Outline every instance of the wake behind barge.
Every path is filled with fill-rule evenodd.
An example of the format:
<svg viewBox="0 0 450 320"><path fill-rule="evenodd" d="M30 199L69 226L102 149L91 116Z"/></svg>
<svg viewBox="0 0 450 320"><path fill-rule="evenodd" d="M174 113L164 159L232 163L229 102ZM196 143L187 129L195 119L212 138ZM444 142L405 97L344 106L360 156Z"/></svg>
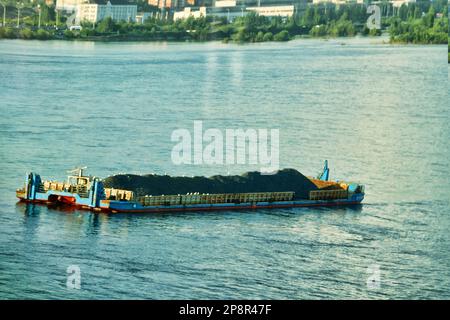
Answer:
<svg viewBox="0 0 450 320"><path fill-rule="evenodd" d="M286 184L277 182L273 191L267 191L267 186L260 186L270 179L280 181L277 177L265 176L264 180L257 180L256 186L250 187L241 181L235 187L231 182L231 189L238 189L245 192L217 192L212 193L202 192L195 192L183 194L177 193L173 180L169 186L174 194L140 195L139 189L131 190L109 187L105 187L104 181L96 177L83 175L83 168L78 169L75 175L69 176L67 182L42 181L40 175L33 173L28 173L24 187L16 190L16 196L22 201L34 203L57 204L62 204L83 209L113 213L136 213L194 211L227 210L270 208L310 207L355 205L361 203L364 198L364 186L356 183L352 183L329 181L329 169L326 161L323 171L318 178L308 178L294 170L298 177L302 178L307 184L300 189L295 186L291 188L297 191L281 190ZM153 183L155 178L171 181L166 179L182 179L165 176L151 176ZM216 188L206 187L210 191L220 190L220 183L214 181ZM182 178L187 181L200 178L195 178ZM219 176L222 182L226 177Z"/></svg>

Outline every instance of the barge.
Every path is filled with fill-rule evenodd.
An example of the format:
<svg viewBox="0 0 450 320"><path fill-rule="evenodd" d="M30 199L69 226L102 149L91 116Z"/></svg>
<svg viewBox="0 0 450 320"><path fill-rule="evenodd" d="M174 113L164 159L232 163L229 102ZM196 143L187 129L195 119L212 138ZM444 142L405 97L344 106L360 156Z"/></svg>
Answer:
<svg viewBox="0 0 450 320"><path fill-rule="evenodd" d="M20 201L33 203L54 204L60 204L87 210L115 213L136 213L225 210L260 209L303 207L341 206L360 204L364 198L364 185L339 181L329 181L329 169L326 160L322 173L316 178L306 177L294 169L286 169L272 176L262 175L258 173L247 174L243 176L232 176L238 178L233 180L225 176L217 176L213 179L202 177L187 178L151 175L146 176L124 175L115 176L102 180L96 177L85 175L83 171L86 168L79 168L64 182L44 180L36 173L27 174L24 187L16 190L16 195ZM155 194L147 194L144 190L156 192L162 190L170 192ZM187 188L197 188L190 192L180 193ZM122 186L130 186L127 190Z"/></svg>

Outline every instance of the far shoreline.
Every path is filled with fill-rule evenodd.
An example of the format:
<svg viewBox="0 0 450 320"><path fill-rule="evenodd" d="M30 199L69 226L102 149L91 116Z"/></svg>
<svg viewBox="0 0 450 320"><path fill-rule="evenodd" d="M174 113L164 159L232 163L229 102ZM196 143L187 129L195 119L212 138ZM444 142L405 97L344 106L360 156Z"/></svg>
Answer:
<svg viewBox="0 0 450 320"><path fill-rule="evenodd" d="M215 43L225 45L243 46L250 45L258 45L272 43L288 43L304 41L328 42L330 41L338 43L340 41L363 40L367 40L367 43L375 45L409 46L448 46L447 43L440 44L438 43L416 43L397 41L391 41L387 33L384 33L379 36L369 36L361 35L337 37L323 37L301 36L284 41L242 42L229 41L225 42L219 39L203 40L195 40L147 39L132 38L122 39L101 39L93 37L91 38L79 38L69 39L63 38L41 39L30 39L14 38L10 39L6 38L0 38L0 41L6 41L39 42L43 43L47 42L86 43L118 44L135 43L176 44L202 44ZM339 45L346 45L346 43L342 43Z"/></svg>

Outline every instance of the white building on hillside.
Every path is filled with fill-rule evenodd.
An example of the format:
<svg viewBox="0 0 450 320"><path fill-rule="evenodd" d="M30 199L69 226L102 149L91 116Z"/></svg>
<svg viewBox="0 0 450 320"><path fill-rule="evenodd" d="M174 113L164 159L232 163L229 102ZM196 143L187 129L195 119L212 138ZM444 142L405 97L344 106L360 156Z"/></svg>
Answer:
<svg viewBox="0 0 450 320"><path fill-rule="evenodd" d="M95 4L87 3L79 4L77 7L76 19L77 23L84 21L95 23L109 17L116 21L122 21L135 22L137 14L137 5L120 4L112 4L110 0L105 4Z"/></svg>
<svg viewBox="0 0 450 320"><path fill-rule="evenodd" d="M311 3L315 4L328 3L332 3L338 5L342 4L346 4L347 1L345 0L313 0L313 2Z"/></svg>
<svg viewBox="0 0 450 320"><path fill-rule="evenodd" d="M236 5L236 0L216 0L214 4L215 7L235 7Z"/></svg>
<svg viewBox="0 0 450 320"><path fill-rule="evenodd" d="M178 11L174 13L174 20L185 19L189 18L190 17L197 18L203 17L201 16L206 17L206 7L200 7L199 10L191 10L191 7L186 7L182 10L184 11Z"/></svg>
<svg viewBox="0 0 450 320"><path fill-rule="evenodd" d="M228 21L232 21L237 17L242 17L252 11L257 13L262 16L271 17L291 17L294 13L295 7L292 5L288 5L284 6L280 6L248 7L247 8L234 6L228 7L201 7L197 10L193 10L189 7L185 7L183 11L179 11L174 13L174 20L185 19L189 17L197 18L209 16L226 17Z"/></svg>
<svg viewBox="0 0 450 320"><path fill-rule="evenodd" d="M408 5L411 3L416 3L416 0L393 0L389 2L393 4L393 8L394 7L398 8L402 6L403 4Z"/></svg>
<svg viewBox="0 0 450 320"><path fill-rule="evenodd" d="M273 17L277 16L284 17L289 17L293 16L294 12L294 5L286 5L282 6L269 6L251 7L247 7L247 10L256 12L260 16Z"/></svg>
<svg viewBox="0 0 450 320"><path fill-rule="evenodd" d="M355 3L359 4L363 4L365 0L313 0L312 4L330 3L332 3L336 5L342 5Z"/></svg>
<svg viewBox="0 0 450 320"><path fill-rule="evenodd" d="M58 10L71 11L71 12L75 11L78 6L78 5L89 2L87 1L89 0L57 0L56 3L56 9Z"/></svg>

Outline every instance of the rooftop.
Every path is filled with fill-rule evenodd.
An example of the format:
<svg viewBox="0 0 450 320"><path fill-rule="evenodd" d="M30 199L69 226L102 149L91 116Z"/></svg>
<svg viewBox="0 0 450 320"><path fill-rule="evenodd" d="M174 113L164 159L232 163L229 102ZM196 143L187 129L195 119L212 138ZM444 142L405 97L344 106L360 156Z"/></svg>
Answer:
<svg viewBox="0 0 450 320"><path fill-rule="evenodd" d="M136 0L88 0L85 2L88 2L92 4L96 4L105 5L109 2L113 5L137 5Z"/></svg>

